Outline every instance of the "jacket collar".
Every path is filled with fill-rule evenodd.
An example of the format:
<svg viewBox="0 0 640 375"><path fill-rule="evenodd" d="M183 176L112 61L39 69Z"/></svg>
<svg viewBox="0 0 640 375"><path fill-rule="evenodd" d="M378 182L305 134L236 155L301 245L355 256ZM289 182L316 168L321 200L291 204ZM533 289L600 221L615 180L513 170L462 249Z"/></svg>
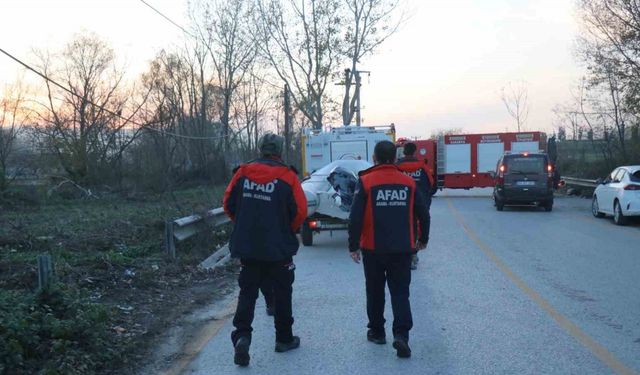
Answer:
<svg viewBox="0 0 640 375"><path fill-rule="evenodd" d="M282 177L291 170L279 159L273 158L261 158L253 161L240 167L240 172L245 176L251 180L258 183L265 183Z"/></svg>
<svg viewBox="0 0 640 375"><path fill-rule="evenodd" d="M384 164L380 164L374 165L374 166L360 172L359 171L359 176L363 176L367 174L371 173L375 171L381 171L385 170L390 171L392 170L399 171L398 167L394 164L388 163L382 163Z"/></svg>
<svg viewBox="0 0 640 375"><path fill-rule="evenodd" d="M414 156L405 156L405 157L398 159L398 163L403 162L411 162L418 161L418 159Z"/></svg>

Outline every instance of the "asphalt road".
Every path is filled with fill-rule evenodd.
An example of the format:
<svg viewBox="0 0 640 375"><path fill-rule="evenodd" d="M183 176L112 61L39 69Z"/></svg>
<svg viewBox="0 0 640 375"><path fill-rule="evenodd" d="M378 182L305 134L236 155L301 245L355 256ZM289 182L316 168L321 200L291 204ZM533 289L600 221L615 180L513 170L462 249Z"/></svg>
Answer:
<svg viewBox="0 0 640 375"><path fill-rule="evenodd" d="M609 219L595 219L589 214L590 201L577 198L559 198L552 213L520 208L497 212L488 197L440 197L434 199L432 210L432 235L428 249L422 253L418 271L414 271L411 289L414 327L411 333L412 359L398 359L390 344L379 346L367 342L364 281L362 267L351 262L346 249L346 232L324 233L314 238L316 246L301 249L295 260L297 265L294 295L295 334L301 336L301 348L288 353L274 353L273 321L265 313L262 299L258 302L251 353L251 366L238 369L233 363L233 350L230 339L231 319L226 321L183 373L192 374L467 374L638 374L640 366L640 224L617 228ZM387 302L387 333L390 337L391 309Z"/></svg>

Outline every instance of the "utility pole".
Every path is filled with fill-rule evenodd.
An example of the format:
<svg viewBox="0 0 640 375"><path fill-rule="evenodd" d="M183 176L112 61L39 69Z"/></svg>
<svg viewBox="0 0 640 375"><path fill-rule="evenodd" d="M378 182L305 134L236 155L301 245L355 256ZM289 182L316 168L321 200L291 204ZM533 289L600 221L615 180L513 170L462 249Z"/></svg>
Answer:
<svg viewBox="0 0 640 375"><path fill-rule="evenodd" d="M357 70L353 73L355 73L355 78L356 86L355 90L356 100L356 126L360 127L361 125L361 95L360 97L361 80L360 71Z"/></svg>
<svg viewBox="0 0 640 375"><path fill-rule="evenodd" d="M356 112L356 126L361 126L362 119L361 114L361 73L367 73L369 76L371 72L369 71L356 70L352 71L349 69L345 69L345 76L344 81L335 84L341 86L346 86L348 81L351 74L353 74L355 81L355 87L354 94L356 103L354 111ZM350 124L345 124L343 125L347 126Z"/></svg>
<svg viewBox="0 0 640 375"><path fill-rule="evenodd" d="M288 84L285 84L284 89L284 131L285 143L284 154L285 152L284 158L287 163L291 162L289 159L289 155L291 140L291 113L290 92Z"/></svg>
<svg viewBox="0 0 640 375"><path fill-rule="evenodd" d="M355 73L356 87L355 91L356 97L356 124L359 128L361 125L361 119L362 121L361 114L361 73L366 73L370 76L370 71L366 71L356 70Z"/></svg>

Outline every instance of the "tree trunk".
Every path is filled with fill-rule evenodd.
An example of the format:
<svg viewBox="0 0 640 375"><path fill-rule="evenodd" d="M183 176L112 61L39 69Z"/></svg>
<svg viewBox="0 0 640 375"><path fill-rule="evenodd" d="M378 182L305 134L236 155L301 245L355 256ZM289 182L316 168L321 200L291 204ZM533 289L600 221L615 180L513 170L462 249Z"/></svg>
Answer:
<svg viewBox="0 0 640 375"><path fill-rule="evenodd" d="M224 150L225 152L229 150L230 142L230 125L229 123L231 99L231 95L229 91L225 90L223 101L223 107L221 116L221 120L223 128L224 146Z"/></svg>

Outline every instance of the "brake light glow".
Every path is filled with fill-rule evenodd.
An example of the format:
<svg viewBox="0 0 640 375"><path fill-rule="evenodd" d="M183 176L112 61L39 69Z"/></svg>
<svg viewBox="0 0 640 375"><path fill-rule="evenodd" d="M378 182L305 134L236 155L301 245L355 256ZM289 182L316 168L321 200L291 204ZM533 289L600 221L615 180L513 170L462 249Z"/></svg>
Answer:
<svg viewBox="0 0 640 375"><path fill-rule="evenodd" d="M318 226L318 222L316 221L310 221L309 223L309 227L312 229L316 229Z"/></svg>
<svg viewBox="0 0 640 375"><path fill-rule="evenodd" d="M504 173L506 169L506 168L504 164L501 164L498 170L499 172L497 176L496 181L497 185L504 185Z"/></svg>
<svg viewBox="0 0 640 375"><path fill-rule="evenodd" d="M631 184L624 186L624 190L629 191L640 191L640 185Z"/></svg>
<svg viewBox="0 0 640 375"><path fill-rule="evenodd" d="M547 171L550 172L552 172L553 168L552 165L549 164L547 167Z"/></svg>
<svg viewBox="0 0 640 375"><path fill-rule="evenodd" d="M529 155L528 152L526 152L522 153L523 156L527 157Z"/></svg>

